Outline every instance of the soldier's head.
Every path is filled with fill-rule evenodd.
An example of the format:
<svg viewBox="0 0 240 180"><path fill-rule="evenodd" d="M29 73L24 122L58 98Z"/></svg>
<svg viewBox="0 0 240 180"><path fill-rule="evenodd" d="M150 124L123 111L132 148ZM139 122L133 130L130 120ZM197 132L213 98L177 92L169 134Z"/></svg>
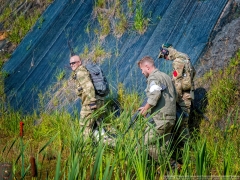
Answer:
<svg viewBox="0 0 240 180"><path fill-rule="evenodd" d="M71 56L70 61L70 65L73 71L75 71L82 63L82 62L79 56L75 55L73 56Z"/></svg>
<svg viewBox="0 0 240 180"><path fill-rule="evenodd" d="M167 60L169 60L168 54L169 56L169 52L168 48L171 47L172 47L172 45L167 43L166 43L161 46L163 47L160 47L160 51L158 57L159 58L163 58Z"/></svg>
<svg viewBox="0 0 240 180"><path fill-rule="evenodd" d="M146 56L144 57L140 60L138 62L138 67L142 70L142 74L147 78L152 71L155 70L154 60L149 56Z"/></svg>
<svg viewBox="0 0 240 180"><path fill-rule="evenodd" d="M159 58L161 58L168 59L169 51L165 48L160 47L160 51L158 57Z"/></svg>

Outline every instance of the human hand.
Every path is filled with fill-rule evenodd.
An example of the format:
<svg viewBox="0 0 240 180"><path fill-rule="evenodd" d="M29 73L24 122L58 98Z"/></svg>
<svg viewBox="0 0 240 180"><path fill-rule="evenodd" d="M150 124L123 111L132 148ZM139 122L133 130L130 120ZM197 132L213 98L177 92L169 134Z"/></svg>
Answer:
<svg viewBox="0 0 240 180"><path fill-rule="evenodd" d="M147 109L144 107L140 107L138 110L140 114L144 116L145 117L147 113Z"/></svg>

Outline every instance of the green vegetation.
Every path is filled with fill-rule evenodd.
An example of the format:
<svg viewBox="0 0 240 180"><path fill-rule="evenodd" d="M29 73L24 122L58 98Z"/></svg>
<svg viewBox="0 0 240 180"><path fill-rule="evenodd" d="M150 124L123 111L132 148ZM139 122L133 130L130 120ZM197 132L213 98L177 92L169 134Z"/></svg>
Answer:
<svg viewBox="0 0 240 180"><path fill-rule="evenodd" d="M85 32L89 35L92 30L97 36L97 38L93 40L93 45L85 45L83 52L80 56L86 60L91 60L95 62L101 62L104 58L109 58L111 53L106 51L102 46L104 38L112 33L116 38L120 38L127 30L132 30L136 31L140 34L143 34L147 30L148 22L148 18L145 17L142 6L143 6L143 1L139 0L135 1L129 0L127 2L127 8L122 1L116 0L112 1L96 0L94 6L93 19L97 21L98 26L96 27L92 20L87 24L85 28ZM120 54L116 53L116 57Z"/></svg>
<svg viewBox="0 0 240 180"><path fill-rule="evenodd" d="M223 70L219 70L215 72L212 70L205 74L202 80L206 84L210 84L208 85L212 88L208 91L207 100L208 98L208 106L207 108L209 112L210 116L211 119L215 121L216 120L221 120L222 118L226 119L230 112L231 113L238 105L236 99L238 98L239 88L238 90L239 84L238 80L237 79L239 75L239 65L240 51L238 51L235 58L231 59L229 66L227 67ZM218 106L215 105L218 104Z"/></svg>
<svg viewBox="0 0 240 180"><path fill-rule="evenodd" d="M125 134L129 124L129 120L134 111L139 107L142 99L137 93L127 91L121 83L118 87L118 101L122 108L122 112L120 116L116 117L111 105L112 100L110 96L105 108L108 110L104 122L102 126L107 130L116 134L116 146L112 148L111 144L104 143L102 138L99 142L91 138L83 139L83 132L78 123L78 112L75 112L71 115L64 111L55 110L51 113L47 112L42 108L41 114L25 115L19 112L12 111L10 107L1 109L0 124L1 140L0 151L1 149L0 161L12 162L14 177L25 177L26 179L31 177L31 169L29 165L29 157L35 157L38 171L38 177L41 179L81 179L163 179L166 175L175 177L180 176L188 177L193 176L205 177L206 176L216 176L239 175L240 158L239 153L239 146L240 142L238 134L240 129L239 120L239 100L239 72L240 50L225 69L209 73L202 79L204 83L210 84L210 88L207 95L208 105L206 109L206 114L210 118L210 122L202 121L198 131L194 131L190 142L186 144L184 148L177 153L176 158L182 153L182 160L183 164L181 169L172 169L170 163L170 159L174 152L175 145L172 141L167 148L168 155L163 155L159 157L159 164L148 158L147 148L143 143L142 139L146 121L145 119L141 119ZM24 136L19 138L19 122L24 121ZM41 101L44 101L44 94L39 94ZM2 96L1 105L4 101L4 96ZM57 97L61 100L59 93Z"/></svg>
<svg viewBox="0 0 240 180"><path fill-rule="evenodd" d="M239 143L240 143L238 134L240 130L239 121L240 120L239 115L239 75L240 51L238 51L235 57L231 59L229 66L223 70L213 71L212 70L204 76L203 80L205 84L209 84L210 88L207 95L208 106L206 108L208 117L211 120L210 123L204 122L201 125L200 131L200 135L204 135L206 139L206 147L208 155L208 174L211 172L216 172L217 174L228 175L239 175L239 162Z"/></svg>
<svg viewBox="0 0 240 180"><path fill-rule="evenodd" d="M94 18L96 18L99 25L99 29L98 30L94 30L95 34L100 36L100 40L104 38L112 32L114 33L112 34L118 38L119 38L128 30L132 30L130 29L136 30L139 34L143 34L146 30L148 25L148 19L145 17L142 6L143 6L143 1L139 0L135 1L137 2L131 0L127 0L127 7L124 6L124 2L118 0L110 1L97 0L95 1L94 12ZM89 31L89 23L86 28L88 33Z"/></svg>
<svg viewBox="0 0 240 180"><path fill-rule="evenodd" d="M89 61L89 60L93 62L101 62L105 59L110 57L110 53L105 51L105 49L100 45L102 44L97 44L93 46L91 52L90 51L88 45L85 45L84 47L83 54L82 52L79 56L84 60Z"/></svg>
<svg viewBox="0 0 240 180"><path fill-rule="evenodd" d="M40 14L40 12L36 11L35 10L35 14L30 17L24 17L26 16L22 14L16 18L14 22L10 22L6 21L4 25L6 30L7 29L11 28L12 29L9 34L9 40L14 43L17 44L19 44L22 39L27 33L35 23L37 20Z"/></svg>
<svg viewBox="0 0 240 180"><path fill-rule="evenodd" d="M57 80L59 81L63 80L66 74L65 70L59 70L58 68L56 75Z"/></svg>
<svg viewBox="0 0 240 180"><path fill-rule="evenodd" d="M147 20L144 16L143 9L142 10L141 0L137 0L137 6L136 13L134 21L134 28L141 34L143 34L146 30L147 24L148 26L148 22Z"/></svg>
<svg viewBox="0 0 240 180"><path fill-rule="evenodd" d="M120 17L118 22L116 22L115 30L114 33L116 37L121 37L124 33L126 30L128 26L127 17L122 13L120 13L119 17Z"/></svg>
<svg viewBox="0 0 240 180"><path fill-rule="evenodd" d="M39 19L38 29L39 28L40 30L44 21L44 18L41 16Z"/></svg>
<svg viewBox="0 0 240 180"><path fill-rule="evenodd" d="M0 23L1 21L4 25L4 29L9 30L10 30L8 40L9 38L9 41L15 44L19 44L22 39L32 27L36 22L42 11L39 9L32 11L31 15L27 14L23 8L25 3L26 7L28 5L27 2L20 1L16 1L18 2L14 2L11 6L5 8L2 15L0 17ZM40 18L39 24L39 28L43 22L44 18Z"/></svg>
<svg viewBox="0 0 240 180"><path fill-rule="evenodd" d="M141 118L126 134L131 116L141 104L142 98L135 92L128 92L121 83L118 87L118 101L122 109L121 116L115 116L115 109L112 109L113 99L110 95L106 101L107 112L102 126L111 133L116 133L116 147L104 143L102 138L98 141L92 138L83 138L83 129L79 127L79 111L74 111L72 115L66 111L56 109L60 104L64 105L75 100L76 96L69 90L72 86L71 82L64 80L65 71L59 70L56 74L57 83L44 94L39 93L39 108L40 112L29 115L14 111L5 103L4 82L7 73L0 72L0 162L11 162L13 166L13 176L17 179L23 178L27 179L31 178L30 156L35 158L38 172L38 179L147 179L164 179L164 176L171 176L176 179L180 176L191 179L191 176L209 176L240 176L240 153L239 148L240 142L239 133L240 129L239 120L239 76L240 50L226 68L222 70L208 72L202 79L202 85L208 84L209 88L206 100L208 104L205 111L211 122L201 121L199 128L194 129L191 140L181 150L175 151L176 144L172 141L167 148L168 154L159 157L159 164L148 158L147 148L143 143L143 130L146 125L146 119ZM141 34L145 32L148 24L142 8L142 1L138 0L136 4L131 0L127 0L127 10L122 7L119 0L111 1L97 0L95 5L96 17L101 29L94 29L95 33L105 37L112 32L118 37L122 36L127 29L131 27ZM9 37L13 43L19 43L26 33L30 30L40 13L37 11L32 17L27 17L23 14L19 14L12 23L14 26L10 32ZM83 52L80 56L84 59L91 59L97 63L110 56L98 42L94 47L86 45ZM175 152L177 157L181 155L183 164L181 169L171 168L170 159ZM6 20L11 14L11 9L7 8L0 17L0 21L6 22L5 27L11 27ZM22 120L24 124L24 135L19 138L19 124ZM41 28L44 19L40 17L38 28ZM86 32L90 32L91 25L87 25ZM1 66L5 60L1 58ZM5 55L10 58L10 53ZM31 47L30 43L27 50ZM93 117L97 116L98 112Z"/></svg>
<svg viewBox="0 0 240 180"><path fill-rule="evenodd" d="M1 1L2 14L0 16L0 22L3 26L3 32L7 33L7 39L11 45L11 46L10 50L4 51L0 53L0 59L4 61L10 58L11 51L16 47L31 29L38 19L41 14L45 9L52 1L53 0L44 0L35 2L33 1L17 0L19 1L14 1L10 3L9 1ZM41 28L43 21L44 23L44 18L40 17L39 21L38 28ZM26 48L27 51L31 47L30 45Z"/></svg>
<svg viewBox="0 0 240 180"><path fill-rule="evenodd" d="M134 10L133 9L133 0L127 0L127 3L130 15L132 15Z"/></svg>
<svg viewBox="0 0 240 180"><path fill-rule="evenodd" d="M100 25L101 29L101 35L104 36L108 35L110 32L111 31L110 22L107 16L108 15L99 14L98 17L98 21Z"/></svg>
<svg viewBox="0 0 240 180"><path fill-rule="evenodd" d="M4 20L7 19L10 15L12 11L11 8L7 7L7 9L6 7L0 17L0 22L6 21Z"/></svg>

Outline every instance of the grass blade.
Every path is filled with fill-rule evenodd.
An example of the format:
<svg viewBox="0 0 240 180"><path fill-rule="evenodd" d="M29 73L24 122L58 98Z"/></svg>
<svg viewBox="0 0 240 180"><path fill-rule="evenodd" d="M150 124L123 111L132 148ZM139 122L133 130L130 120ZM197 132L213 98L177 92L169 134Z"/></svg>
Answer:
<svg viewBox="0 0 240 180"><path fill-rule="evenodd" d="M61 159L61 155L59 152L58 157L56 168L55 176L54 180L58 180L60 177L61 173L60 169Z"/></svg>
<svg viewBox="0 0 240 180"><path fill-rule="evenodd" d="M17 140L19 138L16 138L12 143L8 151L6 156L8 156L9 153L13 146Z"/></svg>
<svg viewBox="0 0 240 180"><path fill-rule="evenodd" d="M96 159L94 165L93 172L91 174L91 178L89 179L93 180L95 179L95 175L97 172L96 179L98 179L99 172L98 174L98 172L99 166L102 160L102 155L104 150L103 143L102 141L101 141L98 147L98 151L96 155Z"/></svg>
<svg viewBox="0 0 240 180"><path fill-rule="evenodd" d="M50 139L40 150L38 153L41 153L52 141L56 138L59 133L58 133Z"/></svg>

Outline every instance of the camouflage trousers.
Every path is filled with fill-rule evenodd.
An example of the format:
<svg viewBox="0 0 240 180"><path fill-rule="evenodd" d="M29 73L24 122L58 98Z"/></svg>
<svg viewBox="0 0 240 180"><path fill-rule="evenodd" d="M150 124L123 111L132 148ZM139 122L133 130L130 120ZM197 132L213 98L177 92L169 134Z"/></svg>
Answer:
<svg viewBox="0 0 240 180"><path fill-rule="evenodd" d="M182 97L183 98L179 98L177 103L178 103L185 115L181 117L183 117L177 133L176 136L176 137L180 137L180 135L183 143L184 143L188 140L190 136L189 131L189 119L191 104L192 99L191 96L190 92L183 92Z"/></svg>
<svg viewBox="0 0 240 180"><path fill-rule="evenodd" d="M83 133L85 137L88 137L92 131L93 126L96 121L101 118L102 118L103 114L104 114L104 110L100 111L96 111L104 105L104 101L102 100L97 100L96 102L96 106L93 110L90 105L82 105L81 111L80 114L80 119L79 123L81 127L82 129L83 127Z"/></svg>
<svg viewBox="0 0 240 180"><path fill-rule="evenodd" d="M173 119L164 120L162 119L158 119L160 118L155 116L159 115L157 113L154 117L153 115L154 122L155 124L151 126L148 126L145 131L144 142L144 144L148 146L148 152L151 157L156 161L159 161L159 157L166 157L168 153L167 151L169 148L171 136L171 131L174 126L175 122L175 116L170 117ZM160 149L159 147L160 144Z"/></svg>

